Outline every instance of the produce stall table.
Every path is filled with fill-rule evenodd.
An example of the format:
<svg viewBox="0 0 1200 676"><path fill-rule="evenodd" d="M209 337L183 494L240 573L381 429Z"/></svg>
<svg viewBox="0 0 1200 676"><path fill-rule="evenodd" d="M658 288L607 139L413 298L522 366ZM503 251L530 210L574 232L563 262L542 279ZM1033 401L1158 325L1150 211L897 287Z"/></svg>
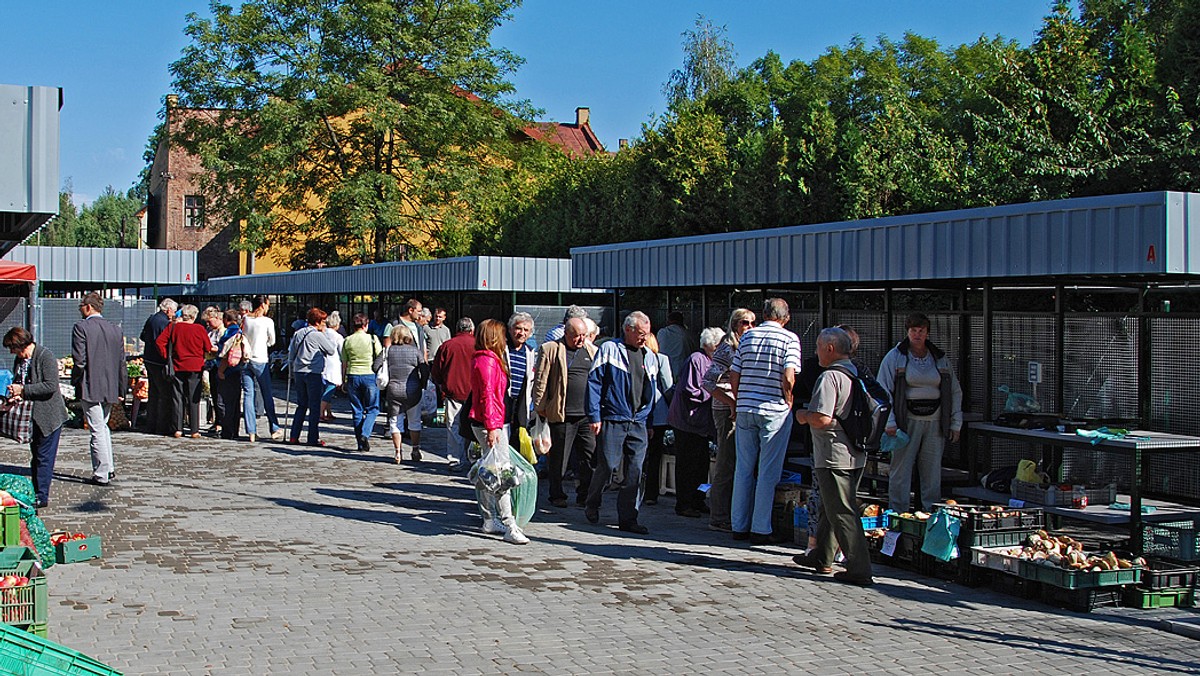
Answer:
<svg viewBox="0 0 1200 676"><path fill-rule="evenodd" d="M1112 523L1121 523L1128 519L1130 526L1130 543L1136 554L1141 554L1143 522L1147 518L1142 513L1141 485L1143 469L1143 457L1151 454L1200 452L1200 437L1196 437L1141 430L1131 430L1126 438L1101 440L1093 445L1092 440L1073 433L1013 428L987 423L969 424L970 433L980 435L990 442L994 438L1009 439L1042 446L1043 460L1041 466L1053 476L1061 463L1061 449L1069 449L1121 455L1131 457L1132 475L1130 479L1129 512L1109 510L1107 505L1099 505L1082 510L1048 506L1045 512L1062 516ZM1196 510L1189 511L1177 505L1156 502L1153 522L1169 518L1181 518L1185 514L1198 514ZM1101 514L1105 512L1115 512L1110 516Z"/></svg>

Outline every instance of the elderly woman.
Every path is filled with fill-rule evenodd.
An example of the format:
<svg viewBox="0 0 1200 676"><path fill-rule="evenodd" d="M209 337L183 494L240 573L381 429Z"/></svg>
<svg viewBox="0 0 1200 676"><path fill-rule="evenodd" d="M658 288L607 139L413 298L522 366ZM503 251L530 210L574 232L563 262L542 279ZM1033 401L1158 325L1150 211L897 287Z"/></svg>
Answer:
<svg viewBox="0 0 1200 676"><path fill-rule="evenodd" d="M907 337L886 354L879 368L877 380L892 396L893 410L884 433L894 435L899 428L909 434L910 440L902 449L893 452L889 474L889 508L900 513L908 512L913 465L917 466L920 476L920 494L917 501L922 511L932 511L933 505L941 500L942 457L946 440L957 442L962 426L962 391L945 352L928 340L930 321L926 315L917 312L906 319Z"/></svg>
<svg viewBox="0 0 1200 676"><path fill-rule="evenodd" d="M657 360L659 372L658 385L660 395L656 400L655 405L647 422L648 430L647 454L643 465L644 469L643 473L644 483L642 504L655 505L659 496L659 490L661 479L661 468L666 432L668 428L667 414L669 398L674 385L670 360L666 354L660 352L658 343L654 333L646 335L646 346L653 358Z"/></svg>
<svg viewBox="0 0 1200 676"><path fill-rule="evenodd" d="M308 421L307 444L311 446L326 446L319 438L320 401L324 388L323 373L326 359L337 350L325 332L327 313L315 306L307 312L306 325L295 332L289 346L288 365L297 386L297 409L294 415L290 433L290 443L298 444L306 417Z"/></svg>
<svg viewBox="0 0 1200 676"><path fill-rule="evenodd" d="M736 449L734 439L734 421L736 414L736 403L728 379L729 370L742 335L755 325L755 314L748 309L738 308L731 313L724 338L712 355L712 364L702 380L702 388L712 394L712 408L716 442L718 447L715 467L709 493L710 529L732 533L731 520L732 485L736 464Z"/></svg>
<svg viewBox="0 0 1200 676"><path fill-rule="evenodd" d="M324 388L321 400L321 420L326 422L335 420L331 409L335 391L343 385L343 372L341 358L342 349L345 339L341 332L342 321L339 312L335 310L327 316L325 334L335 345L337 349L334 354L327 357L323 374Z"/></svg>
<svg viewBox="0 0 1200 676"><path fill-rule="evenodd" d="M183 435L185 412L186 408L190 438L199 438L199 403L202 393L202 383L201 374L211 346L208 332L205 327L195 323L199 311L195 305L186 304L180 307L180 320L172 323L158 337L157 344L161 352L172 360L175 372L174 393L175 426L174 435L177 439Z"/></svg>
<svg viewBox="0 0 1200 676"><path fill-rule="evenodd" d="M707 480L709 465L709 440L715 436L711 406L712 394L702 387L703 379L712 365L712 357L725 335L724 330L714 327L703 329L700 336L701 349L691 354L686 362L668 411L668 422L675 431L675 465L676 514L693 519L710 512L704 501L705 497L697 488Z"/></svg>
<svg viewBox="0 0 1200 676"><path fill-rule="evenodd" d="M422 380L423 355L411 330L402 323L396 323L390 334L390 345L385 349L388 371L388 384L386 390L390 430L394 451L394 463L399 464L402 459L402 435L404 423L407 418L412 461L419 462L422 458L420 447L421 417L421 396L425 384Z"/></svg>
<svg viewBox="0 0 1200 676"><path fill-rule="evenodd" d="M209 358L205 365L205 376L207 377L212 406L211 414L212 426L209 433L214 436L220 435L224 413L224 406L217 373L218 362L215 357L219 349L219 343L225 331L221 310L214 306L209 306L202 313L200 318L208 333L210 343Z"/></svg>
<svg viewBox="0 0 1200 676"><path fill-rule="evenodd" d="M242 335L240 325L241 316L238 310L230 308L224 311L221 316L224 328L217 342L217 352L216 385L224 405L223 414L220 420L221 427L220 436L224 439L237 439L240 422L239 416L241 397L241 377L246 364L241 360L242 348ZM233 354L237 356L238 363L231 364Z"/></svg>
<svg viewBox="0 0 1200 676"><path fill-rule="evenodd" d="M33 402L30 448L31 456L30 469L35 491L36 507L43 508L49 504L51 483L62 427L67 418L65 404L59 388L59 371L57 359L48 349L35 343L31 334L22 327L14 327L4 335L3 344L15 357L13 366L14 382L8 389L7 395L13 400L27 400Z"/></svg>

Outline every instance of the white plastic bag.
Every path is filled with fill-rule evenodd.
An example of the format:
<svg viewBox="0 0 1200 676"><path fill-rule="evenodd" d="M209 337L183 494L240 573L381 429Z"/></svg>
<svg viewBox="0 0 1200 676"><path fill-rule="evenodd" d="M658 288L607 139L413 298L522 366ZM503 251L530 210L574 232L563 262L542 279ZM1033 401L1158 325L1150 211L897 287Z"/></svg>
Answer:
<svg viewBox="0 0 1200 676"><path fill-rule="evenodd" d="M534 425L530 433L533 448L538 455L546 455L550 452L551 444L550 425L544 418L538 416Z"/></svg>
<svg viewBox="0 0 1200 676"><path fill-rule="evenodd" d="M421 414L425 417L433 416L437 410L437 396L436 385L431 382L427 385L422 394L421 403Z"/></svg>
<svg viewBox="0 0 1200 676"><path fill-rule="evenodd" d="M513 465L506 440L501 440L490 447L473 467L469 477L478 487L494 494L500 495L519 484L522 478Z"/></svg>

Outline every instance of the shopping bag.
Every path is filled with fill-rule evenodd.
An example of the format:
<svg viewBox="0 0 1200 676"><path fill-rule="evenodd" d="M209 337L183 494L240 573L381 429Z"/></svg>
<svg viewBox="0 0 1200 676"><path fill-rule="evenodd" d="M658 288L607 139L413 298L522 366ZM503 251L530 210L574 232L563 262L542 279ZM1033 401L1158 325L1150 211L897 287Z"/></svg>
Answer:
<svg viewBox="0 0 1200 676"><path fill-rule="evenodd" d="M503 440L489 447L482 457L475 463L468 477L479 487L490 492L499 495L516 486L520 479L515 470L511 459L507 443Z"/></svg>
<svg viewBox="0 0 1200 676"><path fill-rule="evenodd" d="M378 388L382 391L386 389L389 383L390 376L389 375L389 369L387 360L385 359L380 367L376 371L376 380Z"/></svg>
<svg viewBox="0 0 1200 676"><path fill-rule="evenodd" d="M961 525L959 519L944 511L936 511L928 520L926 524L926 531L921 549L925 553L946 562L958 557L957 543Z"/></svg>
<svg viewBox="0 0 1200 676"><path fill-rule="evenodd" d="M5 403L0 409L0 435L14 440L20 443L30 443L32 435L32 423L33 401L23 400Z"/></svg>
<svg viewBox="0 0 1200 676"><path fill-rule="evenodd" d="M530 434L533 448L536 453L540 455L547 455L550 451L551 446L550 425L545 419L538 416Z"/></svg>
<svg viewBox="0 0 1200 676"><path fill-rule="evenodd" d="M510 490L511 505L514 519L519 527L524 528L529 522L536 511L537 505L538 486L537 473L532 463L526 461L522 455L514 450L510 449L510 456L514 469L521 477L520 482Z"/></svg>
<svg viewBox="0 0 1200 676"><path fill-rule="evenodd" d="M435 384L429 383L423 391L421 401L421 413L423 417L429 417L435 415L437 410L437 393Z"/></svg>
<svg viewBox="0 0 1200 676"><path fill-rule="evenodd" d="M536 461L531 438L527 429L523 427L518 427L519 449L519 454L527 461L532 464Z"/></svg>

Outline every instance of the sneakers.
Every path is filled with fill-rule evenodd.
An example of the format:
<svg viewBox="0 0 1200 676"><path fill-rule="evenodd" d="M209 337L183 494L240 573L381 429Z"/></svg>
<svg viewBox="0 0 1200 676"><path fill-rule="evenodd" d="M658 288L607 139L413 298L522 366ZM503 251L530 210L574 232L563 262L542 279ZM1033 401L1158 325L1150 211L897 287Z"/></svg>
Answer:
<svg viewBox="0 0 1200 676"><path fill-rule="evenodd" d="M499 522L494 519L486 519L481 527L482 533L491 535L498 534L504 534L507 532L504 526Z"/></svg>
<svg viewBox="0 0 1200 676"><path fill-rule="evenodd" d="M518 527L514 526L511 528L507 529L502 540L511 544L524 545L529 543L529 540Z"/></svg>

